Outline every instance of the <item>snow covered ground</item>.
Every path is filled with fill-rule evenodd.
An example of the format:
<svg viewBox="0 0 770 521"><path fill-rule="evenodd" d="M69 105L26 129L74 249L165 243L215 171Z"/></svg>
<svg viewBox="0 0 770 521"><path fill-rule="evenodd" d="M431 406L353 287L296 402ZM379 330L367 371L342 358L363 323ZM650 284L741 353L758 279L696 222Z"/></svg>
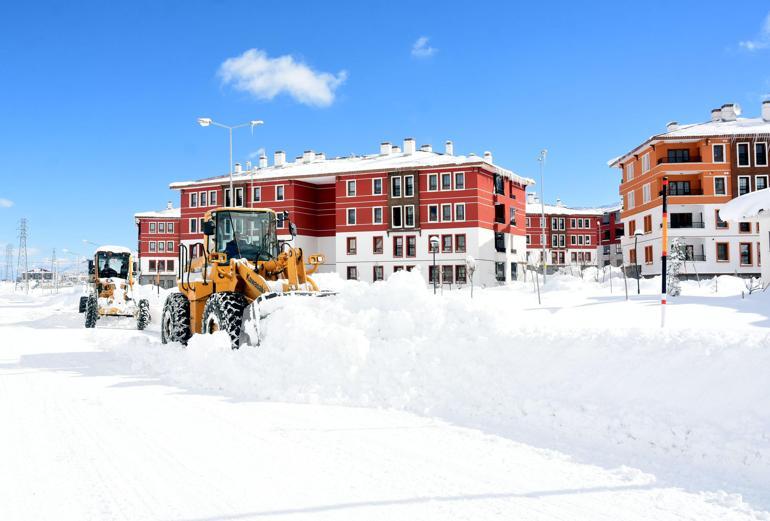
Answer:
<svg viewBox="0 0 770 521"><path fill-rule="evenodd" d="M673 300L662 330L657 302L660 281L643 281L641 296L629 280L630 301L625 301L622 278L597 283L590 271L584 280L566 276L549 277L539 306L531 282L504 288L449 292L435 297L414 274L400 273L375 286L322 276L321 284L341 290L337 298L293 302L267 318L261 347L231 352L224 337L196 337L187 349L160 345L157 321L164 296L145 288L156 322L145 332L134 331L131 320L100 321L96 330L85 330L77 310L78 289L25 296L0 285L0 490L12 492L0 502L0 519L587 519L770 519L770 328L770 292L741 296L745 283L732 277L683 284L683 296Z"/></svg>

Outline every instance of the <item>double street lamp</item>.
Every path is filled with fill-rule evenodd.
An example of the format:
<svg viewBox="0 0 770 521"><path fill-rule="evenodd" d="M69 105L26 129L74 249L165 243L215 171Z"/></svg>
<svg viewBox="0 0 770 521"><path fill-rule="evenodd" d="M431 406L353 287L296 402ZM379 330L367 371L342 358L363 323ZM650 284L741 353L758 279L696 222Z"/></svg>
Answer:
<svg viewBox="0 0 770 521"><path fill-rule="evenodd" d="M636 230L634 233L634 244L635 262L637 285L637 294L640 295L640 275L638 257L638 250L637 245L639 236L644 235L644 232L640 230Z"/></svg>
<svg viewBox="0 0 770 521"><path fill-rule="evenodd" d="M223 128L228 129L229 133L229 189L231 206L234 199L233 178L233 158L232 131L235 129L250 126L253 132L253 128L264 124L263 120L252 120L246 123L235 125L227 125L216 122L209 118L201 117L196 120L201 127L216 126Z"/></svg>

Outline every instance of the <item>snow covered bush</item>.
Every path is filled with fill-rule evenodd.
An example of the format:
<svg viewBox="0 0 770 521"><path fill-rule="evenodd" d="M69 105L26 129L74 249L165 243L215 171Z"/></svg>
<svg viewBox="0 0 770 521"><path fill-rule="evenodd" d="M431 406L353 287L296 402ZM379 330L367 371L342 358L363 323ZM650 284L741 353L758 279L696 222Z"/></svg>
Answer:
<svg viewBox="0 0 770 521"><path fill-rule="evenodd" d="M685 249L678 238L674 238L670 245L667 268L667 292L669 296L679 296L681 293L681 287L679 277L680 271L685 260L686 260Z"/></svg>

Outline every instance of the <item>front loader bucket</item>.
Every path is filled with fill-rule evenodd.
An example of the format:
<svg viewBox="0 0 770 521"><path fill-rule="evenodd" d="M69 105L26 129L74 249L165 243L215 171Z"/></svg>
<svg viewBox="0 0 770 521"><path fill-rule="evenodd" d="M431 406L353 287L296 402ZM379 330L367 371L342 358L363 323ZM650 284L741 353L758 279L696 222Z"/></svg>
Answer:
<svg viewBox="0 0 770 521"><path fill-rule="evenodd" d="M241 331L239 338L239 346L246 346L244 345L256 346L260 345L261 339L261 326L260 321L278 309L284 306L290 299L297 298L320 298L338 294L331 291L323 290L321 291L292 291L283 293L273 292L263 294L256 299L244 309L242 318Z"/></svg>

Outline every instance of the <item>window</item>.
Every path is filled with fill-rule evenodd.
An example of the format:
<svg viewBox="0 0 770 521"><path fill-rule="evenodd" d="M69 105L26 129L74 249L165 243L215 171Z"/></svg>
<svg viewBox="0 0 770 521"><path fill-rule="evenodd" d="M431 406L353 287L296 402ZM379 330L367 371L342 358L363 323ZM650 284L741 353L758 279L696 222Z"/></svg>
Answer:
<svg viewBox="0 0 770 521"><path fill-rule="evenodd" d="M148 265L149 271L153 272L157 271L157 264L155 260L149 260L149 267Z"/></svg>
<svg viewBox="0 0 770 521"><path fill-rule="evenodd" d="M346 188L346 193L347 197L352 197L356 195L356 181L354 180L349 180L346 182L347 190Z"/></svg>
<svg viewBox="0 0 770 521"><path fill-rule="evenodd" d="M391 207L391 228L401 228L403 224L402 219L402 207L398 206Z"/></svg>
<svg viewBox="0 0 770 521"><path fill-rule="evenodd" d="M464 172L456 172L454 173L455 183L455 190L464 190L465 188L465 181Z"/></svg>
<svg viewBox="0 0 770 521"><path fill-rule="evenodd" d="M436 271L437 266L429 265L428 271L429 281L431 283L438 282L437 273L437 269Z"/></svg>
<svg viewBox="0 0 770 521"><path fill-rule="evenodd" d="M174 265L175 263L173 259L166 261L166 269L169 271L174 271Z"/></svg>
<svg viewBox="0 0 770 521"><path fill-rule="evenodd" d="M586 245L590 245L591 243L591 236L589 235L585 235L584 244Z"/></svg>
<svg viewBox="0 0 770 521"><path fill-rule="evenodd" d="M415 209L414 205L404 205L404 226L412 228L415 227Z"/></svg>
<svg viewBox="0 0 770 521"><path fill-rule="evenodd" d="M156 244L158 244L154 241L150 241L149 244L149 251L152 252L156 252Z"/></svg>
<svg viewBox="0 0 770 521"><path fill-rule="evenodd" d="M404 197L414 197L414 175L405 175L404 178Z"/></svg>
<svg viewBox="0 0 770 521"><path fill-rule="evenodd" d="M348 266L347 269L347 280L356 280L358 279L357 268L356 266Z"/></svg>
<svg viewBox="0 0 770 521"><path fill-rule="evenodd" d="M435 205L428 205L428 222L437 222L439 221L438 210L438 205L433 204Z"/></svg>
<svg viewBox="0 0 770 521"><path fill-rule="evenodd" d="M261 187L254 187L253 189L252 198L252 202L261 202Z"/></svg>
<svg viewBox="0 0 770 521"><path fill-rule="evenodd" d="M744 195L750 191L750 178L747 176L738 176L738 187L739 195Z"/></svg>
<svg viewBox="0 0 770 521"><path fill-rule="evenodd" d="M374 207L372 210L372 220L373 224L382 224L383 222L383 208L381 207Z"/></svg>
<svg viewBox="0 0 770 521"><path fill-rule="evenodd" d="M453 266L449 265L443 265L442 268L442 283L448 284L452 284L453 280L453 274L454 270Z"/></svg>
<svg viewBox="0 0 770 521"><path fill-rule="evenodd" d="M627 198L626 200L628 205L628 209L633 209L635 206L635 194L633 190L627 194Z"/></svg>
<svg viewBox="0 0 770 521"><path fill-rule="evenodd" d="M198 227L197 229L198 221L196 218L193 218L189 220L189 233L197 233Z"/></svg>
<svg viewBox="0 0 770 521"><path fill-rule="evenodd" d="M636 222L635 220L631 220L628 224L628 236L633 236L636 230Z"/></svg>
<svg viewBox="0 0 770 521"><path fill-rule="evenodd" d="M751 233L751 224L748 222L740 222L739 225L739 233Z"/></svg>
<svg viewBox="0 0 770 521"><path fill-rule="evenodd" d="M723 177L714 177L714 191L715 195L726 195L726 179Z"/></svg>
<svg viewBox="0 0 770 521"><path fill-rule="evenodd" d="M455 221L465 221L465 203L456 203L455 206Z"/></svg>
<svg viewBox="0 0 770 521"><path fill-rule="evenodd" d="M647 173L650 169L650 154L646 154L642 156L642 173Z"/></svg>
<svg viewBox="0 0 770 521"><path fill-rule="evenodd" d="M244 191L242 187L237 187L239 188L235 188L235 205L239 207L245 206L244 205Z"/></svg>
<svg viewBox="0 0 770 521"><path fill-rule="evenodd" d="M591 252L585 252L584 257L585 262L590 263L591 261Z"/></svg>
<svg viewBox="0 0 770 521"><path fill-rule="evenodd" d="M651 215L647 215L643 217L644 233L651 233L652 231L652 217Z"/></svg>
<svg viewBox="0 0 770 521"><path fill-rule="evenodd" d="M505 280L505 264L502 262L496 262L495 265L495 276L496 280L500 282L504 282Z"/></svg>
<svg viewBox="0 0 770 521"><path fill-rule="evenodd" d="M651 198L651 186L648 182L648 184L643 185L643 203L647 203L650 202Z"/></svg>
<svg viewBox="0 0 770 521"><path fill-rule="evenodd" d="M441 207L441 221L444 222L451 221L452 219L452 205L450 204L442 204Z"/></svg>
<svg viewBox="0 0 770 521"><path fill-rule="evenodd" d="M755 166L768 166L767 151L767 144L763 142L761 143L755 143Z"/></svg>
<svg viewBox="0 0 770 521"><path fill-rule="evenodd" d="M356 223L356 209L354 208L350 208L346 210L346 221L347 225L355 225Z"/></svg>
<svg viewBox="0 0 770 521"><path fill-rule="evenodd" d="M558 246L558 235L556 234L552 234L551 239L551 244L552 248L557 248ZM583 237L581 236L578 238L580 239ZM581 239L580 244L582 244L582 240Z"/></svg>
<svg viewBox="0 0 770 521"><path fill-rule="evenodd" d="M570 235L570 243L571 245L575 245L577 244L577 240L575 235Z"/></svg>
<svg viewBox="0 0 770 521"><path fill-rule="evenodd" d="M466 234L456 234L455 237L455 253L466 253Z"/></svg>
<svg viewBox="0 0 770 521"><path fill-rule="evenodd" d="M571 218L570 221L570 228L576 228L576 220L575 218Z"/></svg>
<svg viewBox="0 0 770 521"><path fill-rule="evenodd" d="M382 236L374 236L373 239L373 254L382 254L383 252L384 240Z"/></svg>
<svg viewBox="0 0 770 521"><path fill-rule="evenodd" d="M275 200L278 201L283 201L285 198L285 194L284 185L277 185L275 188Z"/></svg>
<svg viewBox="0 0 770 521"><path fill-rule="evenodd" d="M406 236L406 257L416 257L416 245L417 241L416 236Z"/></svg>
<svg viewBox="0 0 770 521"><path fill-rule="evenodd" d="M739 243L740 261L741 266L749 266L753 264L752 247L752 243Z"/></svg>
<svg viewBox="0 0 770 521"><path fill-rule="evenodd" d="M561 234L557 237L559 237L559 246L560 248L564 248L566 246L565 241L566 243L566 235L562 234Z"/></svg>
<svg viewBox="0 0 770 521"><path fill-rule="evenodd" d="M712 147L713 163L725 163L724 144L713 144Z"/></svg>
<svg viewBox="0 0 770 521"><path fill-rule="evenodd" d="M217 195L216 191L209 191L209 195L208 200L209 198L209 204L213 206L216 206L217 202Z"/></svg>
<svg viewBox="0 0 770 521"><path fill-rule="evenodd" d="M428 191L437 191L438 189L438 174L428 174Z"/></svg>
<svg viewBox="0 0 770 521"><path fill-rule="evenodd" d="M729 262L729 244L726 242L716 242L716 254L717 262Z"/></svg>
<svg viewBox="0 0 770 521"><path fill-rule="evenodd" d="M166 223L167 225L167 233L172 234L174 233L174 223L172 222Z"/></svg>
<svg viewBox="0 0 770 521"><path fill-rule="evenodd" d="M372 194L375 195L382 195L382 178L374 178L372 181Z"/></svg>
<svg viewBox="0 0 770 521"><path fill-rule="evenodd" d="M764 175L765 176L756 176L755 179L755 190L759 190L766 189L768 186L768 176Z"/></svg>
<svg viewBox="0 0 770 521"><path fill-rule="evenodd" d="M158 272L162 272L165 271L165 261L161 260L158 260L157 266L157 270Z"/></svg>
<svg viewBox="0 0 770 521"><path fill-rule="evenodd" d="M526 228L531 228L531 218L526 216L525 221Z"/></svg>
<svg viewBox="0 0 770 521"><path fill-rule="evenodd" d="M629 262L632 264L636 264L637 262L636 255L636 251L632 249L630 250L629 251Z"/></svg>
<svg viewBox="0 0 770 521"><path fill-rule="evenodd" d="M726 229L728 228L728 224L726 221L722 220L719 214L719 210L714 210L715 216L716 228L719 229Z"/></svg>
<svg viewBox="0 0 770 521"><path fill-rule="evenodd" d="M357 242L356 237L347 237L346 242L346 251L348 255L355 255L357 250Z"/></svg>
<svg viewBox="0 0 770 521"><path fill-rule="evenodd" d="M531 237L528 233L526 236L526 244L529 245L531 244Z"/></svg>
<svg viewBox="0 0 770 521"><path fill-rule="evenodd" d="M559 230L565 230L566 223L566 219L564 218L559 218Z"/></svg>
<svg viewBox="0 0 770 521"><path fill-rule="evenodd" d="M441 253L452 253L452 239L453 239L452 235L441 235Z"/></svg>
<svg viewBox="0 0 770 521"><path fill-rule="evenodd" d="M690 181L670 181L668 188L668 195L676 196L677 195L691 195Z"/></svg>
<svg viewBox="0 0 770 521"><path fill-rule="evenodd" d="M504 233L499 232L495 232L495 250L498 252L505 252L505 237Z"/></svg>
<svg viewBox="0 0 770 521"><path fill-rule="evenodd" d="M428 238L428 251L432 254L434 250L432 246L431 239L434 238L437 240L439 239L439 236L435 235L430 235ZM435 251L438 252L438 250Z"/></svg>
<svg viewBox="0 0 770 521"><path fill-rule="evenodd" d="M455 280L457 284L463 284L467 283L467 277L466 266L462 265L455 265Z"/></svg>
<svg viewBox="0 0 770 521"><path fill-rule="evenodd" d="M516 209L513 207L509 207L509 224L513 226L516 226Z"/></svg>
<svg viewBox="0 0 770 521"><path fill-rule="evenodd" d="M590 219L586 218L584 220L583 218L584 224L584 228L590 228ZM562 229L564 229L563 227Z"/></svg>
<svg viewBox="0 0 770 521"><path fill-rule="evenodd" d="M653 248L650 244L650 246L645 246L644 250L645 260L645 264L652 264L653 262Z"/></svg>
<svg viewBox="0 0 770 521"><path fill-rule="evenodd" d="M494 222L502 224L505 223L505 205L501 203L494 204L494 211L495 213L494 218ZM554 225L555 223L555 219L554 217Z"/></svg>
<svg viewBox="0 0 770 521"><path fill-rule="evenodd" d="M189 196L189 206L192 207L197 207L198 205L198 194L196 193L191 193Z"/></svg>
<svg viewBox="0 0 770 521"><path fill-rule="evenodd" d="M403 249L403 236L393 236L393 257L403 257L404 254Z"/></svg>
<svg viewBox="0 0 770 521"><path fill-rule="evenodd" d="M401 197L401 177L396 176L391 178L391 197L394 198Z"/></svg>
<svg viewBox="0 0 770 521"><path fill-rule="evenodd" d="M504 194L504 177L498 174L494 174L494 190L495 194L505 195Z"/></svg>
<svg viewBox="0 0 770 521"><path fill-rule="evenodd" d="M749 147L749 143L737 143L737 163L738 167L746 167L750 166Z"/></svg>
<svg viewBox="0 0 770 521"><path fill-rule="evenodd" d="M393 269L393 271L394 273L405 270L404 269L404 266L394 266Z"/></svg>
<svg viewBox="0 0 770 521"><path fill-rule="evenodd" d="M628 181L633 180L634 176L634 163L632 162L627 165L626 170L626 181Z"/></svg>
<svg viewBox="0 0 770 521"><path fill-rule="evenodd" d="M165 252L165 242L163 241L159 241L157 244L158 252Z"/></svg>
<svg viewBox="0 0 770 521"><path fill-rule="evenodd" d="M154 222L150 222L149 225L149 233L154 234L156 233L156 223Z"/></svg>
<svg viewBox="0 0 770 521"><path fill-rule="evenodd" d="M225 187L224 192L224 200L225 198L224 204L227 208L232 206L230 189Z"/></svg>
<svg viewBox="0 0 770 521"><path fill-rule="evenodd" d="M384 271L383 266L373 266L373 282L385 280L384 279Z"/></svg>
<svg viewBox="0 0 770 521"><path fill-rule="evenodd" d="M689 162L690 160L689 149L669 149L667 152L667 163L678 163Z"/></svg>
<svg viewBox="0 0 770 521"><path fill-rule="evenodd" d="M167 241L166 246L166 251L169 252L174 252L173 241Z"/></svg>
<svg viewBox="0 0 770 521"><path fill-rule="evenodd" d="M162 234L166 233L165 228L165 223L158 223L158 233Z"/></svg>
<svg viewBox="0 0 770 521"><path fill-rule="evenodd" d="M452 186L452 174L450 173L442 173L441 176L441 189L442 191L451 190Z"/></svg>

